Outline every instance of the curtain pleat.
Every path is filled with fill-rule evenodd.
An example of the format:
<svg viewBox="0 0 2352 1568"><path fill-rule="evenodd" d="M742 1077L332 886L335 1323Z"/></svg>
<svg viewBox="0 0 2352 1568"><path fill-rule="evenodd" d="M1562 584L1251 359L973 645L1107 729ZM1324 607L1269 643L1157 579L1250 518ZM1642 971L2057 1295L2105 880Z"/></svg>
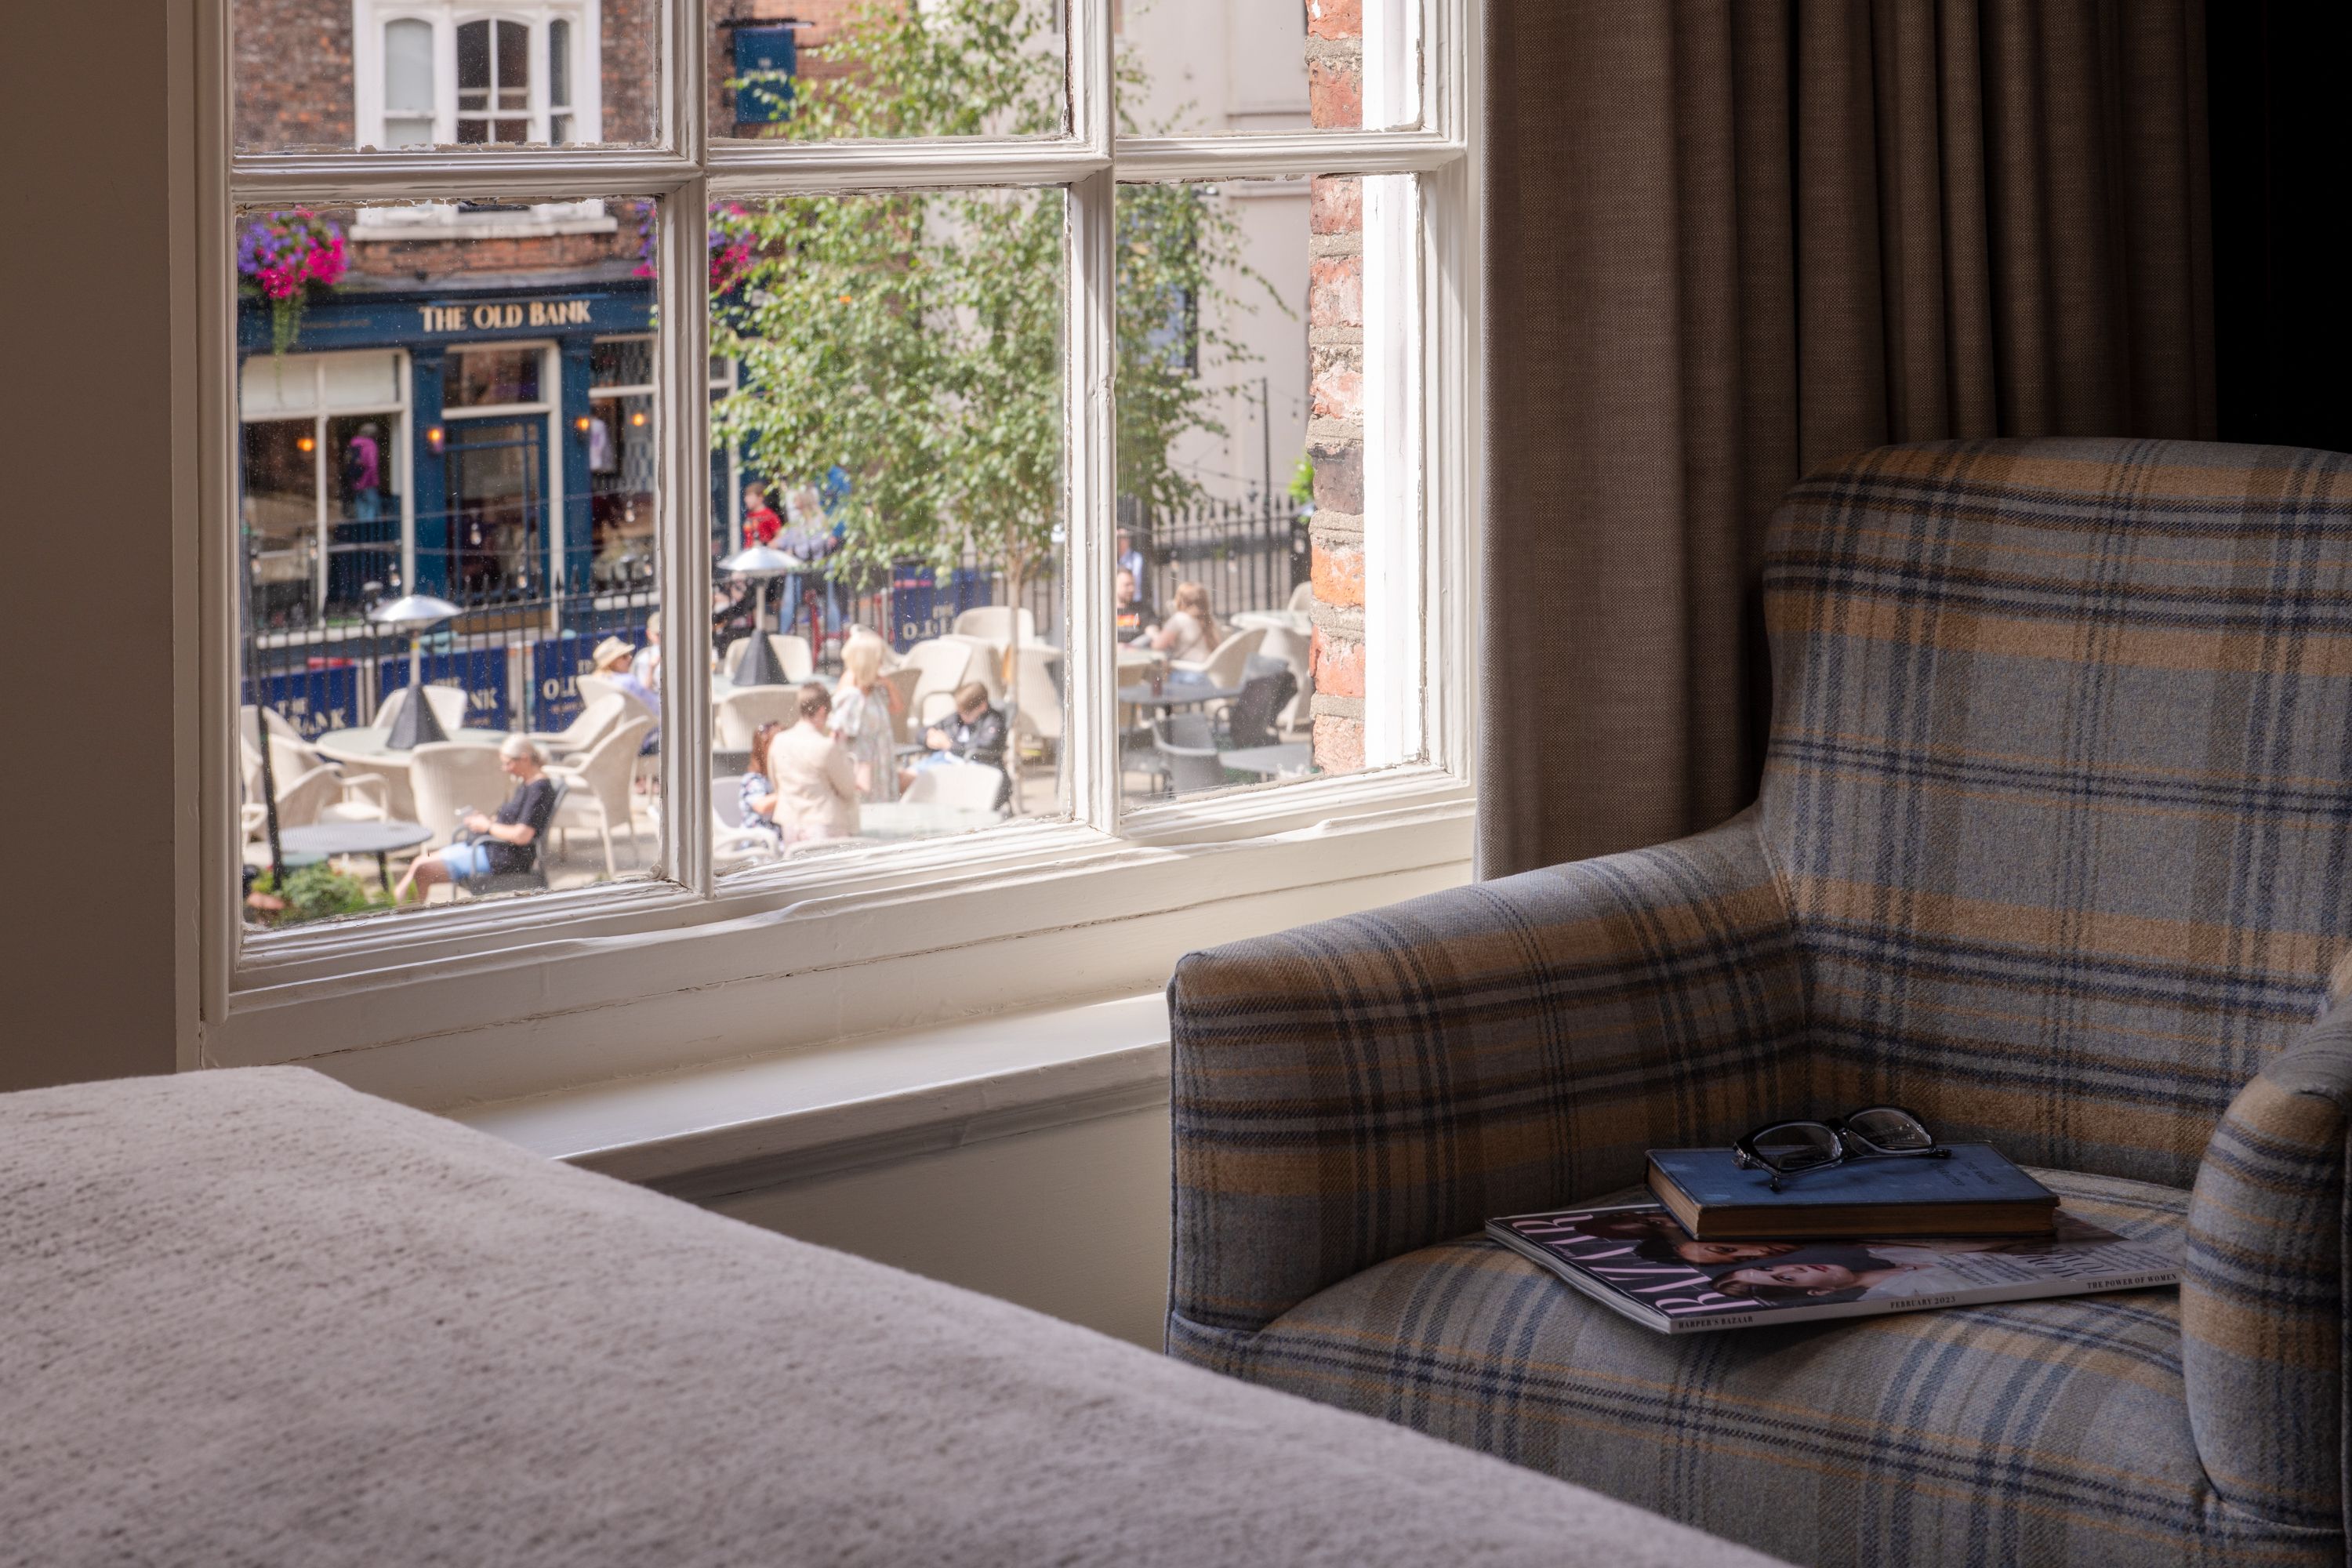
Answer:
<svg viewBox="0 0 2352 1568"><path fill-rule="evenodd" d="M1478 855L1486 877L1664 840L1724 818L1753 798L1770 700L1758 588L1764 529L1781 493L1807 470L1885 442L2013 433L2210 437L2213 409L2200 4L2189 0L1496 0L1488 59L1487 459Z"/></svg>

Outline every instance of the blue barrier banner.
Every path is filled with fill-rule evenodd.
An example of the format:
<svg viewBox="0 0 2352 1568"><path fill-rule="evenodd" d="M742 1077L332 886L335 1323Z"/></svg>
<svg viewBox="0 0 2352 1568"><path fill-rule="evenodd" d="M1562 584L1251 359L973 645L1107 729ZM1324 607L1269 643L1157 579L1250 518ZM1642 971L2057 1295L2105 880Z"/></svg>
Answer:
<svg viewBox="0 0 2352 1568"><path fill-rule="evenodd" d="M538 641L529 646L532 714L529 728L543 731L562 729L577 718L583 706L576 683L577 676L590 668L591 651L602 638L597 633L586 632Z"/></svg>
<svg viewBox="0 0 2352 1568"><path fill-rule="evenodd" d="M458 685L468 693L467 728L509 729L511 710L508 690L509 648L503 645L486 648L426 654L422 660L423 679L429 685ZM383 658L379 666L379 704L394 690L408 684L408 659L405 655Z"/></svg>
<svg viewBox="0 0 2352 1568"><path fill-rule="evenodd" d="M932 567L911 563L899 563L892 571L890 622L894 647L902 654L916 643L950 632L955 617L965 610L987 604L986 589L979 571L956 568L949 584L940 584Z"/></svg>
<svg viewBox="0 0 2352 1568"><path fill-rule="evenodd" d="M241 700L244 704L266 703L292 723L305 739L313 739L328 731L359 726L360 667L353 663L341 663L327 667L283 672L263 678L258 683L247 679Z"/></svg>

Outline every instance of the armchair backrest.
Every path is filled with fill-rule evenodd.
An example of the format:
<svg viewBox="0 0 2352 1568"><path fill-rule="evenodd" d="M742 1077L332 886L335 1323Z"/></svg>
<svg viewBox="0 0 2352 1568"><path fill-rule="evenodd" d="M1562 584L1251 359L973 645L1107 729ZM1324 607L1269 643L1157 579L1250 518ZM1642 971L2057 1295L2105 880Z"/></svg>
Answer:
<svg viewBox="0 0 2352 1568"><path fill-rule="evenodd" d="M2352 919L2352 458L2290 448L2095 439L2045 439L1882 447L1813 476L1791 491L1776 521L1764 574L1776 691L1760 828L1784 878L1806 967L1817 1110L1892 1101L1917 1110L1946 1137L1990 1139L2019 1160L2184 1184L2237 1089L2311 1019Z"/></svg>

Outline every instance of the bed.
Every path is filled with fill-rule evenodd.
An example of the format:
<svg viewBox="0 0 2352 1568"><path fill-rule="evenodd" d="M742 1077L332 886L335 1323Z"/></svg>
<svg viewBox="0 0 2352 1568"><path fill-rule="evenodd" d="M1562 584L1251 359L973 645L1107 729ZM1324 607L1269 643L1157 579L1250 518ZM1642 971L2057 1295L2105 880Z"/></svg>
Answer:
<svg viewBox="0 0 2352 1568"><path fill-rule="evenodd" d="M447 1121L352 1091L305 1069L266 1068L124 1080L0 1097L0 1562L14 1563L690 1565L747 1563L1196 1564L1580 1563L1714 1568L1766 1560L1591 1493L1380 1423L1219 1377L995 1300L766 1233L619 1182L549 1163Z"/></svg>

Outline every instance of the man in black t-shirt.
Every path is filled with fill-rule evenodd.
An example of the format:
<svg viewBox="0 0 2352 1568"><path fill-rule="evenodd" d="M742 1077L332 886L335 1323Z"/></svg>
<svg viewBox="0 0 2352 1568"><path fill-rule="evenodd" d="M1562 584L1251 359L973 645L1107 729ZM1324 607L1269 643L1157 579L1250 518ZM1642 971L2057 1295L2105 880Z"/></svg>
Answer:
<svg viewBox="0 0 2352 1568"><path fill-rule="evenodd" d="M549 826L559 798L556 784L547 774L537 745L523 736L510 736L500 747L501 770L517 781L517 787L493 816L473 811L460 825L465 837L438 850L419 856L411 864L394 890L394 903L403 902L414 886L421 901L437 884L455 883L475 888L494 876L530 873L535 867L541 841Z"/></svg>

